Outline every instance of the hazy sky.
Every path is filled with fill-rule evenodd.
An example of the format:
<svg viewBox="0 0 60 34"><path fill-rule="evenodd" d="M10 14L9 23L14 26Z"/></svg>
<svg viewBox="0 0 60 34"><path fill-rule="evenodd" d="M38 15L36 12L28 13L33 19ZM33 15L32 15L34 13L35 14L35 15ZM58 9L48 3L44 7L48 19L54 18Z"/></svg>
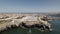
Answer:
<svg viewBox="0 0 60 34"><path fill-rule="evenodd" d="M40 13L53 12L53 13L56 12L60 12L60 0L0 0L0 13L23 13L21 12L25 13L29 13L36 12Z"/></svg>

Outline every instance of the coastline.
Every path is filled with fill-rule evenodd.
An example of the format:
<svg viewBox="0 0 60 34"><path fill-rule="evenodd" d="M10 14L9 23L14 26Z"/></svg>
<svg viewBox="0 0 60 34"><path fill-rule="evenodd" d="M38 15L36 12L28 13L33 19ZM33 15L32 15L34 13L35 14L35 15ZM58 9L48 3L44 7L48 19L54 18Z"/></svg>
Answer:
<svg viewBox="0 0 60 34"><path fill-rule="evenodd" d="M36 16L45 16L45 15L38 15L38 14L33 14L33 15L32 14L23 14L22 16L21 14L6 14L7 15L3 14L3 15L0 15L0 16L2 16L0 17L0 21L2 20L3 22L0 22L0 32L8 29L7 28L11 28L11 27L20 27L20 25L19 25L21 23L20 21L21 21L21 19L23 16L35 16L36 15ZM54 17L54 18L48 18L49 20L58 20L59 18ZM3 17L3 19L1 19L1 17ZM19 19L16 18L19 17ZM5 16L7 16L7 18ZM5 18L4 17L5 17ZM4 23L3 23L4 22Z"/></svg>

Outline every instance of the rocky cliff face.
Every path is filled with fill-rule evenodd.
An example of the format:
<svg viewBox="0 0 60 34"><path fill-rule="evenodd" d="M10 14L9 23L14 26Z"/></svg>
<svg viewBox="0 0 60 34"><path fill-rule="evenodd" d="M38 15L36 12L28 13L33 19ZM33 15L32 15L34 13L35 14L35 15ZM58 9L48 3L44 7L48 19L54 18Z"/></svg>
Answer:
<svg viewBox="0 0 60 34"><path fill-rule="evenodd" d="M24 25L24 26L28 27L32 26L37 27L35 26L42 28L42 30L45 29L43 30L48 29L49 30L51 26L50 22L49 24L48 21L45 21L40 18L42 17L37 17L31 16L27 16L23 18L21 19L23 20L21 20Z"/></svg>
<svg viewBox="0 0 60 34"><path fill-rule="evenodd" d="M48 21L45 21L40 18L42 17L30 16L26 16L20 19L16 19L16 17L11 17L4 19L0 19L1 23L0 24L0 32L6 30L7 28L16 27L20 27L31 28L35 28L36 27L42 30L50 30L51 25L52 24L48 23ZM9 22L8 23L8 21L9 21ZM3 22L5 23L2 23Z"/></svg>

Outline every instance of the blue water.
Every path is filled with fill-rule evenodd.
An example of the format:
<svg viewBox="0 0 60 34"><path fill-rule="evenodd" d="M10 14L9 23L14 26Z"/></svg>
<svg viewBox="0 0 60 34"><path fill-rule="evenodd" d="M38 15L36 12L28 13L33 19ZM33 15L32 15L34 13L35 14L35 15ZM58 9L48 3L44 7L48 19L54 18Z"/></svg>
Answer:
<svg viewBox="0 0 60 34"><path fill-rule="evenodd" d="M14 28L3 32L0 34L60 34L60 20L54 20L50 22L52 27L50 27L54 30L51 32L46 31L42 32L36 29L30 29L32 30L31 33L28 33L29 29L18 28Z"/></svg>

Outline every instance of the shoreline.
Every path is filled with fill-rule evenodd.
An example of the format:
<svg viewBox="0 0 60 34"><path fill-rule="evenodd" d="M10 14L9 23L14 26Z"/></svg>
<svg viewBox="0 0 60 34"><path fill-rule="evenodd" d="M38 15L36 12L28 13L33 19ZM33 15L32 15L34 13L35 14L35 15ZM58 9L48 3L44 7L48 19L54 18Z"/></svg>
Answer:
<svg viewBox="0 0 60 34"><path fill-rule="evenodd" d="M32 14L27 14L29 15L25 14L21 15L22 14L12 14L14 15L10 14L12 15L7 14L9 15L0 15L1 17L0 18L2 17L4 18L2 19L1 18L0 21L2 20L3 21L3 24L1 21L0 24L0 32L6 30L8 29L6 28L9 28L14 27L12 28L16 27L20 27L21 19L24 15L24 17L27 16L32 16ZM52 19L53 18L48 18L48 20L56 20L60 19L55 17ZM40 16L40 15L34 14L36 15L33 14L33 16L37 15L35 16ZM45 16L46 15L42 15L41 16ZM6 18L5 16L6 16L8 17ZM17 18L18 16L18 20ZM4 21L4 20L5 20L6 21Z"/></svg>

